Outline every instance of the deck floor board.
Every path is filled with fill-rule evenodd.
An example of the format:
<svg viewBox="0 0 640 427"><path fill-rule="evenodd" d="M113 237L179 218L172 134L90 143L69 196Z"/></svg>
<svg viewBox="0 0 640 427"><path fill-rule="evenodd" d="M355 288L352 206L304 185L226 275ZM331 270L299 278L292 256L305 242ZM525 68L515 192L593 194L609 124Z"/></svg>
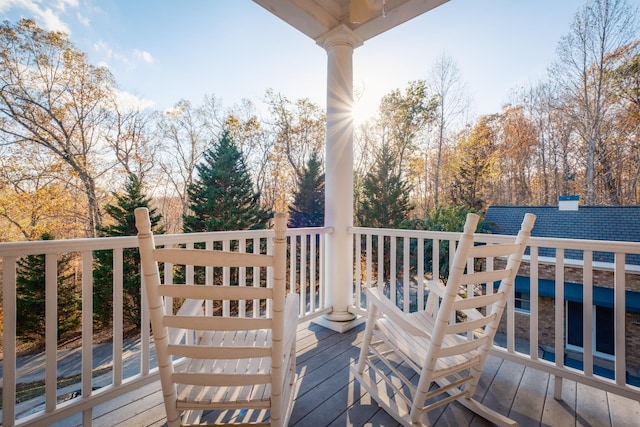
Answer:
<svg viewBox="0 0 640 427"><path fill-rule="evenodd" d="M397 422L376 404L353 377L348 367L357 360L364 324L342 334L331 331L313 323L306 322L299 326L297 348L297 369L299 377L298 391L292 414L290 425L298 427L314 426L399 426ZM563 381L563 401L556 401L553 397L554 378L543 372L509 361L490 356L478 386L476 398L488 406L519 421L521 426L634 426L640 418L640 403L632 400L567 380ZM149 427L166 426L159 383L150 385L94 409L94 426L109 427L117 425ZM454 402L427 415L434 427L463 426L485 427L492 424ZM67 422L59 425L74 426L79 422ZM216 415L205 413L204 419L212 419Z"/></svg>
<svg viewBox="0 0 640 427"><path fill-rule="evenodd" d="M555 384L555 377L550 377L545 398L545 405L541 421L542 426L564 425L569 426L576 425L576 382L565 379L563 382L562 393L562 401L555 400L553 396Z"/></svg>

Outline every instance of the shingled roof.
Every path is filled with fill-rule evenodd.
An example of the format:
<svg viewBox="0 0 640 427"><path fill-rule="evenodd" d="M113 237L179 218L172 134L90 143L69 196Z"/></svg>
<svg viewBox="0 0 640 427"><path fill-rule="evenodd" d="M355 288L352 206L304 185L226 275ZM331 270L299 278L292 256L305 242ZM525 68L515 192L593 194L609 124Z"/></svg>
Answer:
<svg viewBox="0 0 640 427"><path fill-rule="evenodd" d="M634 242L640 242L640 206L580 206L578 210L561 210L556 206L490 206L485 216L484 227L491 233L497 234L516 235L525 213L529 212L538 216L531 236L540 237ZM614 254L608 253L604 254L594 253L594 260L611 262ZM627 255L627 263L640 264L640 255ZM568 251L564 255L568 258L581 259L580 251ZM541 251L540 255L554 256L548 249Z"/></svg>
<svg viewBox="0 0 640 427"><path fill-rule="evenodd" d="M529 212L538 216L531 236L579 239L640 242L640 206L582 206L577 210L559 210L557 206L490 206L485 217L485 226L491 233L513 235L517 234L525 213Z"/></svg>

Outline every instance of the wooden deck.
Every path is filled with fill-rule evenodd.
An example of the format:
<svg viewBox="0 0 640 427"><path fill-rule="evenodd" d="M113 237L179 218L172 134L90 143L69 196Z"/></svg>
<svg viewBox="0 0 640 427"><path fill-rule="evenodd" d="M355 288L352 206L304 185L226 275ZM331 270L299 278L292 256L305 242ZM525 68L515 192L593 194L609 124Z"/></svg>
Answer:
<svg viewBox="0 0 640 427"><path fill-rule="evenodd" d="M554 379L545 373L493 357L489 357L476 397L492 408L518 421L521 426L581 426L616 427L640 425L640 403L567 380L563 381L563 402L553 400ZM297 364L299 376L299 389L289 425L303 427L330 426L398 426L397 422L377 406L353 379L348 366L357 359L359 343L364 329L362 325L342 335L308 322L300 325L297 342L298 350ZM163 426L165 414L158 383L94 408L94 426ZM434 426L486 426L491 424L475 415L457 403L453 403L428 416ZM80 417L55 425L60 426L80 425Z"/></svg>

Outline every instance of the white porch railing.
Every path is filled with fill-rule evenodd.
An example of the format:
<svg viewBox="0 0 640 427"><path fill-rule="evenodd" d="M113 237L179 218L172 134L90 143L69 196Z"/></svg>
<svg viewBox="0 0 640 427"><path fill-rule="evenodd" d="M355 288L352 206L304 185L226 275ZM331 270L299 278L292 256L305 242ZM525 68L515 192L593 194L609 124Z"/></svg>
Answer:
<svg viewBox="0 0 640 427"><path fill-rule="evenodd" d="M2 426L48 425L80 413L84 424L90 426L94 407L138 388L157 379L146 310L142 310L141 327L133 358L126 356L129 343L124 336L122 300L123 290L123 250L137 246L135 237L15 243L0 243L0 257L2 264L3 304L4 313L2 379ZM640 243L631 243L532 238L530 242L530 292L529 335L524 342L516 337L515 327L517 315L513 297L505 314L504 346L493 349L496 355L555 375L638 400L640 390L626 381L627 365L625 306L626 278L638 275L638 266L624 262L627 257L640 255ZM378 277L384 277L390 294L402 309L409 311L423 308L426 294L424 279L440 269L440 247L454 247L459 233L354 228L355 249L354 278L354 313L365 314L364 287L377 285ZM540 272L549 265L555 266L555 297L564 299L565 267L579 267L583 272L583 283L596 285L599 272L608 271L613 273L615 333L614 375L612 379L597 375L593 369L595 358L590 335L586 333L593 321L593 310L584 309L584 336L583 369L570 368L565 357L566 341L565 304L556 304L553 315L555 338L552 348L557 356L552 362L540 357L538 331L548 319L538 317ZM16 367L16 293L17 259L27 255L45 255L46 275L46 315L45 350L36 369L44 383L44 395L16 404L16 388L25 381L24 371ZM77 254L82 293L82 330L81 361L77 369L78 383L71 389L57 389L64 358L57 344L56 259L65 254ZM300 320L305 320L325 313L331 308L325 307L324 242L330 228L289 229L290 256L288 284L301 294ZM113 250L114 320L109 360L97 369L97 355L93 341L93 251ZM241 249L263 246L270 231L246 231L155 236L157 243L164 245L192 245L203 243L208 246L237 247ZM590 306L594 301L593 286L583 286L584 307ZM509 239L503 236L479 235L480 242L495 242ZM594 253L610 253L611 262L594 262ZM79 391L77 397L58 403L59 396L71 391ZM576 249L583 254L579 262L564 255ZM230 274L222 272L223 280L228 280ZM554 257L546 257L550 247ZM556 393L561 382L556 380Z"/></svg>
<svg viewBox="0 0 640 427"><path fill-rule="evenodd" d="M562 377L640 401L638 366L630 366L627 357L631 344L627 342L627 325L637 327L638 320L629 320L626 306L627 292L640 292L640 243L542 238L531 238L523 265L529 284L529 311L525 314L515 310L515 301L513 292L503 318L504 329L503 342L493 347L493 354L556 375L554 397L561 398ZM381 277L386 294L395 301L397 306L407 312L422 309L426 300L427 291L425 287L426 278L436 277L443 259L440 254L441 247L455 248L459 233L382 229L353 228L355 243L355 301L353 312L360 314L367 312L363 288L379 285ZM567 349L567 304L553 304L553 319L539 317L541 270L550 267L555 270L554 285L555 300L565 301L565 273L569 268L580 271L583 309L583 345L580 349L578 368ZM594 287L599 285L597 278L601 272L606 272L613 277L605 286L613 288L614 352L607 361L612 367L609 377L593 371L597 367L592 326L594 322ZM555 337L546 352L541 352L542 345L539 341L539 330L550 325ZM516 337L516 316L527 316L529 324L528 337ZM508 236L481 234L476 237L478 242L491 243L510 240ZM492 285L466 290L468 295L494 291ZM632 277L637 286L634 290L626 285ZM594 254L606 261L595 261ZM631 264L624 259L633 259ZM454 251L448 251L451 258Z"/></svg>
<svg viewBox="0 0 640 427"><path fill-rule="evenodd" d="M8 243L0 243L0 257L2 268L3 301L2 374L2 426L46 426L82 412L82 425L91 425L92 411L94 407L156 380L155 357L151 343L151 334L144 296L139 339L134 340L136 345L130 352L131 341L124 338L123 303L123 250L137 247L136 237L107 238ZM45 255L45 273L46 310L45 351L38 357L31 359L28 369L17 366L16 348L16 323L20 321L16 316L16 285L18 258L30 255ZM331 230L322 228L288 229L290 270L287 282L290 288L301 295L300 319L307 319L325 313L323 261L325 235ZM81 285L81 337L80 357L73 358L69 351L58 349L57 322L57 261L62 255L76 254ZM93 346L93 282L94 252L99 250L113 251L113 339L105 357L104 346ZM258 230L254 231L156 235L156 243L164 246L204 244L208 248L218 247L243 251L254 248L265 251L267 238L273 231ZM16 402L16 392L19 385L36 381L45 382L42 396L32 397L25 402ZM76 376L80 379L71 387L58 388L60 376ZM230 278L229 269L223 269L220 279L228 285ZM214 279L213 269L207 269L205 281L211 284ZM192 268L186 271L185 281L193 281L194 272ZM238 278L241 284L246 277L244 269L239 269ZM77 364L75 371L66 369L70 361ZM165 280L173 280L172 275L167 273ZM101 349L99 361L96 352Z"/></svg>

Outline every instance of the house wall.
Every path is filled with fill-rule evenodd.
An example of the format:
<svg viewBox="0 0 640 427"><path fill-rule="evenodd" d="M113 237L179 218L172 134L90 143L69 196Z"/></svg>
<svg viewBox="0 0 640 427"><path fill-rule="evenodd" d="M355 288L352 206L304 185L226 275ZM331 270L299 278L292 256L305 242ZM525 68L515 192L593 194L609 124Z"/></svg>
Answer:
<svg viewBox="0 0 640 427"><path fill-rule="evenodd" d="M555 343L555 298L540 297L538 303L538 329L539 357L542 357L542 350L553 351ZM640 354L637 350L640 346L640 313L633 313L627 312L625 325L626 343L626 356L627 370L635 376L640 376ZM529 313L515 312L515 337L528 341L530 334L530 317ZM613 271L593 270L593 282L595 286L613 288ZM583 273L582 268L564 267L564 281L578 283L583 283ZM640 274L626 273L625 284L627 290L640 292ZM539 265L538 274L540 279L555 280L555 265ZM525 277L530 277L530 268L529 263L523 261L518 274ZM506 316L503 316L498 333L506 333ZM597 361L608 368L608 361ZM580 357L573 353L572 357Z"/></svg>

